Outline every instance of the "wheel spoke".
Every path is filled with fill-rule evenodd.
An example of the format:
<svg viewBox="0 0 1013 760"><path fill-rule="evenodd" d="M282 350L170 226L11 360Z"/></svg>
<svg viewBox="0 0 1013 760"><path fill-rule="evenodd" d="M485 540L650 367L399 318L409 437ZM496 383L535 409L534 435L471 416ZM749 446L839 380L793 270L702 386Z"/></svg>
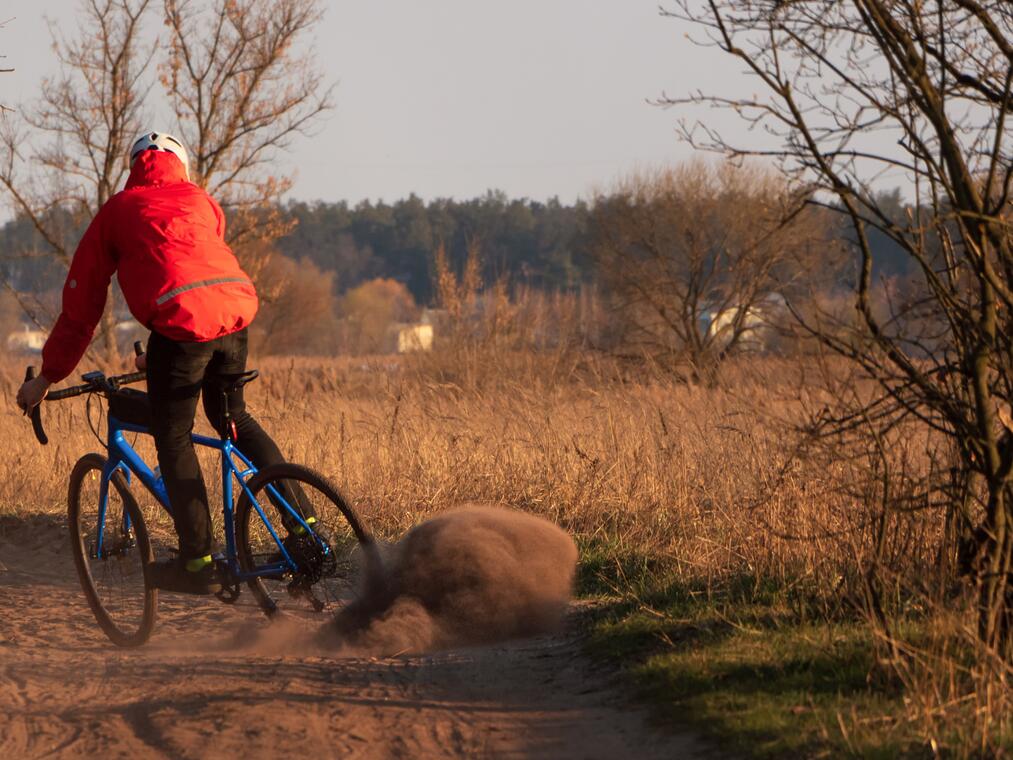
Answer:
<svg viewBox="0 0 1013 760"><path fill-rule="evenodd" d="M306 468L287 464L267 468L250 481L249 488L257 504L244 494L237 513L240 562L244 570L265 572L286 563L286 552L297 568L289 568L284 574L274 573L251 582L250 586L262 607L270 614L279 609L289 613L309 615L336 609L350 600L362 561L362 544L372 546L357 517L333 486L323 477ZM284 554L273 535L284 541ZM297 510L302 521L291 513Z"/></svg>
<svg viewBox="0 0 1013 760"><path fill-rule="evenodd" d="M100 510L103 457L92 454L79 461L71 477L69 513L75 559L84 592L98 623L114 642L123 646L138 645L148 638L154 622L155 591L146 587L144 566L151 556L145 525L125 484L119 476L115 476L109 487L104 516Z"/></svg>

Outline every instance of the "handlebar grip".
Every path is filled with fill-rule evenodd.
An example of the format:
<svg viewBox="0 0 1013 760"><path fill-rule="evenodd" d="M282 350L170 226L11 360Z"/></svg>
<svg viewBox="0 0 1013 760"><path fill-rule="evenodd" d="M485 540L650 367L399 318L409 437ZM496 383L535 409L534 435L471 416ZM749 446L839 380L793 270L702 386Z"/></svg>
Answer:
<svg viewBox="0 0 1013 760"><path fill-rule="evenodd" d="M133 345L135 356L139 356L144 355L145 351L142 341L135 341Z"/></svg>
<svg viewBox="0 0 1013 760"><path fill-rule="evenodd" d="M143 381L147 379L147 375L145 371L141 371L124 375L113 378L117 383L117 385L124 385Z"/></svg>
<svg viewBox="0 0 1013 760"><path fill-rule="evenodd" d="M30 415L34 433L40 444L47 445L49 441L44 429L41 417L41 403L33 408ZM31 366L26 368L25 381L29 381L35 379L36 375L35 367Z"/></svg>

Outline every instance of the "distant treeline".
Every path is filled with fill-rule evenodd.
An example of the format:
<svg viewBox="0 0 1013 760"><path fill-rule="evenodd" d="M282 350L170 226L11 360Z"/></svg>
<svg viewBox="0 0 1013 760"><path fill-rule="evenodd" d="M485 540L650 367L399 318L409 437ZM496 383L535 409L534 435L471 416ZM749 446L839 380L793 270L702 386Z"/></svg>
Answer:
<svg viewBox="0 0 1013 760"><path fill-rule="evenodd" d="M594 279L588 205L583 202L564 204L555 199L544 202L509 198L501 192L491 192L471 200L440 199L427 202L415 196L392 203L292 202L286 208L297 223L293 230L275 243L279 251L294 259L309 259L322 271L334 273L335 287L340 294L374 278L390 278L404 283L419 303L431 302L433 253L442 242L452 266L462 267L470 242L477 242L481 251L484 280L490 282L504 276L510 284L524 284L547 290L569 290ZM17 290L43 292L61 286L65 272L63 265L47 254L47 247L27 220L15 219L0 229L0 272ZM878 276L904 274L907 259L884 235L872 233ZM899 191L884 195L885 206L899 216L904 210ZM71 238L84 232L67 228Z"/></svg>
<svg viewBox="0 0 1013 760"><path fill-rule="evenodd" d="M426 202L415 196L391 204L363 202L353 206L343 203L293 203L288 208L299 223L292 233L277 242L281 251L294 258L308 257L322 270L335 272L339 290L344 291L372 278L390 278L405 283L420 304L431 301L433 251L442 242L446 247L451 264L460 270L466 257L468 244L474 239L480 246L486 282L505 276L510 283L527 284L548 290L571 289L594 278L588 204L581 202L569 205L554 199L546 202L510 199L500 192L491 192L479 198L462 201L443 199ZM883 234L873 229L868 232L874 251L876 276L905 275L911 259ZM882 195L882 207L893 217L903 218L904 202L898 189Z"/></svg>
<svg viewBox="0 0 1013 760"><path fill-rule="evenodd" d="M290 257L311 259L320 269L336 272L338 289L344 291L373 278L391 278L404 283L421 304L431 300L433 253L442 242L452 265L462 267L470 241L480 246L485 281L506 277L511 283L523 283L546 289L572 289L591 276L588 243L586 236L588 208L584 203L565 205L556 200L541 202L508 199L502 192L491 192L479 198L462 201L443 199L426 202L414 195L391 204L364 202L351 206L346 203L293 203L288 208L298 222L293 232L277 242L281 251Z"/></svg>

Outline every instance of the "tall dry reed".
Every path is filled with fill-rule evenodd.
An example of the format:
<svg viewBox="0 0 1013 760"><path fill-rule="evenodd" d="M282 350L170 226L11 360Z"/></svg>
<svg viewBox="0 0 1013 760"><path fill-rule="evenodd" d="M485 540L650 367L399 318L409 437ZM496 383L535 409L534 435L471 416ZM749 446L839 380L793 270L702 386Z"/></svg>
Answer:
<svg viewBox="0 0 1013 760"><path fill-rule="evenodd" d="M362 360L268 358L258 364L264 376L248 389L249 406L291 460L319 469L337 482L377 533L395 537L427 516L466 501L500 502L553 519L584 541L666 558L686 580L741 573L832 588L855 564L836 536L859 523L860 505L841 495L837 480L848 476L844 469L811 468L792 460L794 442L790 421L797 412L797 373L788 361L752 360L728 373L724 387L706 388L650 378L637 382L606 362L515 353L500 355L494 382L446 382L445 372L431 372L435 356L423 363L391 357ZM0 373L0 433L7 442L7 456L0 465L0 513L52 512L64 509L67 476L77 457L102 447L89 430L84 399L45 404L44 414L52 445L40 448L13 401L21 370L9 362ZM474 380L489 369L463 367L457 375ZM140 435L138 449L151 457L150 440Z"/></svg>

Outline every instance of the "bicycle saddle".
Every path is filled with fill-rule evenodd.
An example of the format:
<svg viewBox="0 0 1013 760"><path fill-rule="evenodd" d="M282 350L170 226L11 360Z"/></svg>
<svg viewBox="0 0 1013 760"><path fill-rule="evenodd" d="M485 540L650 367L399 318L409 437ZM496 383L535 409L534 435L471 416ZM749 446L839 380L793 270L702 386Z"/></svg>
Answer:
<svg viewBox="0 0 1013 760"><path fill-rule="evenodd" d="M237 391L247 384L255 379L259 376L259 371L255 369L241 373L233 374L224 374L218 375L213 379L213 383L223 392L228 393Z"/></svg>

